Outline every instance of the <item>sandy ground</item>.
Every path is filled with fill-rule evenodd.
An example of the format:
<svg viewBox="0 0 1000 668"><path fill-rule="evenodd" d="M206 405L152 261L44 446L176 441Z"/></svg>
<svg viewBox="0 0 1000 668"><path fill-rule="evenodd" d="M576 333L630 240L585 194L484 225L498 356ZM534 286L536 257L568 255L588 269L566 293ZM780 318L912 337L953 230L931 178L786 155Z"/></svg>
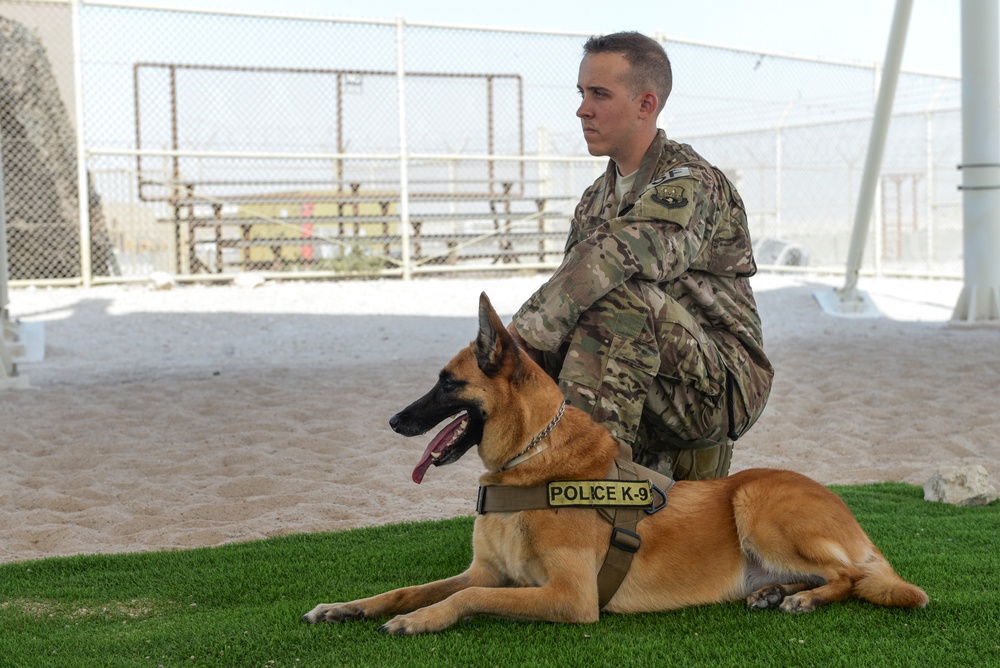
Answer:
<svg viewBox="0 0 1000 668"><path fill-rule="evenodd" d="M11 316L44 324L45 360L19 365L31 388L0 390L0 562L76 554L188 548L281 535L472 514L479 463L473 452L454 466L430 470L422 486L410 482L410 473L429 437L405 439L389 430L387 418L429 388L439 368L475 335L478 292L487 291L501 315L507 319L544 278L536 276L329 283L269 283L258 288L196 285L157 292L145 285L66 289L16 289L11 292ZM753 280L777 377L765 415L737 445L732 470L763 466L795 469L828 484L900 480L922 485L940 466L979 463L1000 478L1000 440L997 435L1000 379L1000 330L956 328L946 324L961 288L960 283L862 279L861 284L886 317L879 319L834 318L822 312L812 294L842 284L842 279L761 275Z"/></svg>

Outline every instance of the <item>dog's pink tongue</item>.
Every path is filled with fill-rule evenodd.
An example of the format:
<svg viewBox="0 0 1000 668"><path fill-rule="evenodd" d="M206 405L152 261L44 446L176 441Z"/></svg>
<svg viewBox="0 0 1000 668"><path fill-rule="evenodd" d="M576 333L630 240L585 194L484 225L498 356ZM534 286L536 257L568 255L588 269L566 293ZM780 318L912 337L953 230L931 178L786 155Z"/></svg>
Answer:
<svg viewBox="0 0 1000 668"><path fill-rule="evenodd" d="M450 423L428 444L419 462L412 473L412 479L415 483L420 484L426 472L432 464L432 453L439 452L449 445L453 440L454 435L468 419L466 415L463 414Z"/></svg>

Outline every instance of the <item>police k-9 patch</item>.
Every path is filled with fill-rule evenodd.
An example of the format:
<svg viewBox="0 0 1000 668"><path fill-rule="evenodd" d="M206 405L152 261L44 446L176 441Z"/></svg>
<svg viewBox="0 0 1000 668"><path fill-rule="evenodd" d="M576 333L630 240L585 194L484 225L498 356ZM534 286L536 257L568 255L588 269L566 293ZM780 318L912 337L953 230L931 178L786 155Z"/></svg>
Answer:
<svg viewBox="0 0 1000 668"><path fill-rule="evenodd" d="M637 481L603 480L578 481L557 481L548 483L548 503L550 507L645 507L650 505L652 501L651 483L647 480Z"/></svg>

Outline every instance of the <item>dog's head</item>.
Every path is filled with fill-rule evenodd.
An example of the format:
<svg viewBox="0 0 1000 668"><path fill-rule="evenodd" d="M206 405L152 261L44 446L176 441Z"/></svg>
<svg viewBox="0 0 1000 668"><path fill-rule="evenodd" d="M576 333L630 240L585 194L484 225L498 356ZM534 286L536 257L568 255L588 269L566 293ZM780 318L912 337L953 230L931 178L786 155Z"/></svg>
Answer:
<svg viewBox="0 0 1000 668"><path fill-rule="evenodd" d="M399 435L412 436L424 434L447 418L455 417L428 445L411 476L419 484L431 465L439 466L455 462L474 446L479 445L479 454L487 468L494 470L511 456L507 452L524 438L523 399L519 395L519 389L527 378L545 374L518 347L483 292L479 306L479 331L476 340L456 355L441 371L437 382L429 392L390 418L390 425ZM556 393L558 389L546 376Z"/></svg>

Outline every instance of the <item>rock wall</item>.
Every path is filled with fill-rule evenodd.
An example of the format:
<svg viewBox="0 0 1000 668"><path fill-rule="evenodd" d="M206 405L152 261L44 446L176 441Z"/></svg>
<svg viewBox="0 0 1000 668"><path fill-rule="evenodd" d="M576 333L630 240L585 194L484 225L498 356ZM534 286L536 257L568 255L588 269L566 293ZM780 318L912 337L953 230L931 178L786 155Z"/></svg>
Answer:
<svg viewBox="0 0 1000 668"><path fill-rule="evenodd" d="M76 137L43 46L35 35L18 22L0 16L0 139L2 143L3 179L10 274L10 279L38 279L80 277L80 241L76 149ZM115 274L115 264L98 195L91 184L89 190L93 275Z"/></svg>

